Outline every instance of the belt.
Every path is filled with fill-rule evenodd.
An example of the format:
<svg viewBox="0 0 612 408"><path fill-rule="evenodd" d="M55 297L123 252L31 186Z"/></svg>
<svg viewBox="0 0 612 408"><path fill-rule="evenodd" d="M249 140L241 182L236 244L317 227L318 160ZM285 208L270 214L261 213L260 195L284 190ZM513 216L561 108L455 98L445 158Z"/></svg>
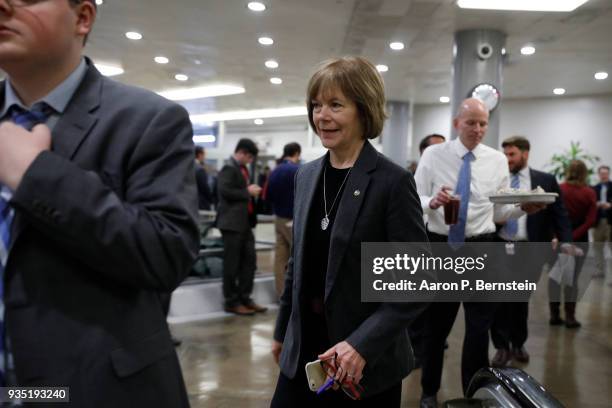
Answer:
<svg viewBox="0 0 612 408"><path fill-rule="evenodd" d="M465 242L495 242L497 235L494 233L487 233L485 234L480 234L465 238ZM448 236L446 235L438 234L427 230L427 233L431 242L448 242Z"/></svg>

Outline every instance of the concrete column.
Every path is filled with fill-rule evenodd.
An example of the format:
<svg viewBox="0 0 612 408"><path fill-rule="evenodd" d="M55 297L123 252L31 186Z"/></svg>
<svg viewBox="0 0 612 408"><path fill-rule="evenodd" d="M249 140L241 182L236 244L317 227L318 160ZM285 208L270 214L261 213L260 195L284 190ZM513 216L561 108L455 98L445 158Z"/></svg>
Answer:
<svg viewBox="0 0 612 408"><path fill-rule="evenodd" d="M505 45L506 35L502 32L495 30L475 29L455 32L453 52L453 86L451 112L453 118L462 100L471 96L472 90L481 83L487 83L496 87L501 95L503 82L502 71L503 65L502 50ZM501 102L496 109L490 112L489 127L483 143L497 149L500 141L499 126ZM456 130L452 128L451 139L457 138ZM490 48L488 55L484 53L487 44Z"/></svg>
<svg viewBox="0 0 612 408"><path fill-rule="evenodd" d="M411 104L408 102L399 102L389 101L387 104L387 112L389 116L385 124L382 134L382 141L383 153L401 167L406 168L409 147L408 144L412 117Z"/></svg>

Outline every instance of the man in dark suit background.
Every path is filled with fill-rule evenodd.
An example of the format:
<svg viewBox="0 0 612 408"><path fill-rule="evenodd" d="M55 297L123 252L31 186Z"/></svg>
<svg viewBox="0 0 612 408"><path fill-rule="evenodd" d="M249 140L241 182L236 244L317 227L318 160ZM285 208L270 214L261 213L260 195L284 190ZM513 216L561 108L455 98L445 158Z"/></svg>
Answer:
<svg viewBox="0 0 612 408"><path fill-rule="evenodd" d="M612 240L612 183L610 180L610 166L603 165L598 168L599 183L593 187L596 193L598 210L596 225L593 236L596 261L596 277L604 277L607 269L604 249L607 243L608 246Z"/></svg>
<svg viewBox="0 0 612 408"><path fill-rule="evenodd" d="M97 15L94 0L48 0L35 2L0 1L0 66L9 76L0 86L0 222L4 252L0 263L5 307L5 326L14 361L15 383L20 386L69 386L71 404L80 407L185 407L189 405L180 367L170 337L159 294L172 291L188 272L197 253L198 240L193 160L192 127L185 109L152 93L105 79L81 53Z"/></svg>
<svg viewBox="0 0 612 408"><path fill-rule="evenodd" d="M256 267L255 241L252 229L256 224L256 216L254 202L254 198L259 196L262 188L252 183L249 172L246 166L252 163L258 152L258 148L252 140L244 138L238 141L233 155L225 166L220 171L218 177L218 195L219 201L217 212L216 226L222 232L224 251L223 292L225 300L225 311L239 315L252 315L257 312L263 312L268 309L257 304L251 299L251 295Z"/></svg>
<svg viewBox="0 0 612 408"><path fill-rule="evenodd" d="M517 274L524 269L526 259L538 259L536 270L526 272L539 275L543 265L553 257L552 246L549 254L541 253L542 245L529 246L520 243L526 242L541 243L550 243L554 237L565 243L572 241L571 226L560 195L555 202L538 213L523 216L517 220L510 220L498 230L498 238L512 246L506 258L510 273ZM500 303L491 328L492 341L497 350L492 362L492 366L503 367L513 358L520 362L525 363L529 361L529 355L524 346L528 336L528 302L517 302L515 303ZM514 136L503 141L502 148L508 160L508 164L511 175L511 187L531 191L539 186L546 191L561 194L559 186L554 176L528 167L530 144L526 137Z"/></svg>
<svg viewBox="0 0 612 408"><path fill-rule="evenodd" d="M205 153L204 147L199 146L195 146L195 171L196 183L198 194L198 208L201 210L211 210L211 206L213 202L212 194L208 182L208 175L204 167Z"/></svg>

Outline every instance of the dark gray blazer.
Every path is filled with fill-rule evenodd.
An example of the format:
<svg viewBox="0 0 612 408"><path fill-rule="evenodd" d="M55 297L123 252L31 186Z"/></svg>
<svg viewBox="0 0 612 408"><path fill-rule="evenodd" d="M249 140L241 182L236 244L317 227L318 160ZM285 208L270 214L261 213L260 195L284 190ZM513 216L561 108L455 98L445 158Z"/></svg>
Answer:
<svg viewBox="0 0 612 408"><path fill-rule="evenodd" d="M51 150L41 153L27 170L11 202L16 212L13 224L11 248L4 279L7 332L11 340L17 378L19 386L69 386L72 407L188 407L188 401L178 362L158 293L172 291L188 273L198 251L197 204L194 176L192 129L187 112L181 107L148 91L127 86L103 77L88 59L85 77L53 130Z"/></svg>
<svg viewBox="0 0 612 408"><path fill-rule="evenodd" d="M248 203L252 199L247 189L247 183L240 169L240 166L232 156L229 163L224 166L218 174L217 184L218 196L218 202L216 223L216 227L221 230L226 230L238 232L243 232L253 227L249 219L248 208Z"/></svg>
<svg viewBox="0 0 612 408"><path fill-rule="evenodd" d="M554 175L539 171L530 168L531 188L534 189L539 185L547 192L553 192L560 195L555 202L544 209L527 217L527 226L528 240L532 242L550 242L555 236L562 242L572 242L572 229L568 214L563 203L562 193Z"/></svg>
<svg viewBox="0 0 612 408"><path fill-rule="evenodd" d="M328 335L332 345L345 340L355 348L366 361L362 383L368 395L376 394L402 380L414 367L413 355L406 327L426 308L427 303L361 303L360 298L360 258L362 242L427 242L421 207L412 175L390 161L366 142L352 170L343 193L331 234L325 292L325 316L328 323ZM290 378L305 367L298 367L302 337L301 328L300 296L304 271L302 267L306 223L320 221L307 219L314 195L325 161L324 156L301 167L296 176L292 257L288 265L285 289L280 301L280 308L274 338L283 344L280 362L281 371ZM360 190L359 196L354 195L355 190Z"/></svg>

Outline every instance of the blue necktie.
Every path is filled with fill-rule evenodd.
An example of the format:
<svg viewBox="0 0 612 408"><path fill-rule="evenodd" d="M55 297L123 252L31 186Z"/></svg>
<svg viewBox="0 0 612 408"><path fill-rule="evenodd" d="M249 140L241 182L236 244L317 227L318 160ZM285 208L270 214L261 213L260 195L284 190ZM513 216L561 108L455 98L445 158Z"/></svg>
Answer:
<svg viewBox="0 0 612 408"><path fill-rule="evenodd" d="M518 231L518 219L509 219L506 223L505 227L506 237L512 239L515 237ZM520 184L518 172L511 175L511 188L518 189L520 188Z"/></svg>
<svg viewBox="0 0 612 408"><path fill-rule="evenodd" d="M470 151L463 156L463 163L459 172L457 184L454 192L461 197L458 219L456 224L450 226L448 240L452 248L456 249L462 246L465 241L465 231L470 195L471 171L471 161L475 159L474 154Z"/></svg>
<svg viewBox="0 0 612 408"><path fill-rule="evenodd" d="M4 323L4 305L3 300L4 290L3 286L4 272L8 258L8 254L10 243L10 234L11 226L14 215L14 210L9 206L8 198L13 194L7 187L0 184L0 357L0 385L5 385L5 375L6 369L5 364L8 360L4 354L6 349ZM53 111L46 103L38 103L30 110L26 110L16 105L10 107L10 113L12 121L30 131L36 124L45 123L48 117Z"/></svg>

